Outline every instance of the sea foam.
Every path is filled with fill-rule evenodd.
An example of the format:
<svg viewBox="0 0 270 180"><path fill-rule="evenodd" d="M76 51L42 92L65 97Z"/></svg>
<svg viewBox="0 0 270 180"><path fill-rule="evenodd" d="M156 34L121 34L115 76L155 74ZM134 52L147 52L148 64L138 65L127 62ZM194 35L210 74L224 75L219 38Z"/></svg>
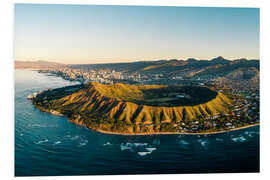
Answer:
<svg viewBox="0 0 270 180"><path fill-rule="evenodd" d="M151 152L139 152L137 153L141 156L144 156L148 154L151 154Z"/></svg>
<svg viewBox="0 0 270 180"><path fill-rule="evenodd" d="M88 142L89 141L83 141L85 142L80 142L78 146L79 147L85 146Z"/></svg>
<svg viewBox="0 0 270 180"><path fill-rule="evenodd" d="M61 143L61 141L57 141L52 145L56 145Z"/></svg>
<svg viewBox="0 0 270 180"><path fill-rule="evenodd" d="M129 150L133 147L125 145L121 144L120 146L122 151L125 150Z"/></svg>
<svg viewBox="0 0 270 180"><path fill-rule="evenodd" d="M203 140L199 139L198 141L201 145L201 146L205 147L208 143L209 144L208 140Z"/></svg>
<svg viewBox="0 0 270 180"><path fill-rule="evenodd" d="M103 144L103 146L107 146L112 145L110 142L106 142L108 143Z"/></svg>
<svg viewBox="0 0 270 180"><path fill-rule="evenodd" d="M48 142L48 139L44 139L46 140L42 140L35 143L36 144L40 144L46 142Z"/></svg>
<svg viewBox="0 0 270 180"><path fill-rule="evenodd" d="M237 142L245 142L246 140L246 138L242 136L234 138L232 138L232 141Z"/></svg>
<svg viewBox="0 0 270 180"><path fill-rule="evenodd" d="M138 147L141 146L139 147L143 146L147 146L149 144L147 143L134 143L135 148L136 147Z"/></svg>
<svg viewBox="0 0 270 180"><path fill-rule="evenodd" d="M75 136L70 138L71 140L75 140L79 138L79 136L77 135Z"/></svg>
<svg viewBox="0 0 270 180"><path fill-rule="evenodd" d="M189 143L188 142L184 140L180 140L179 143L179 144L184 145L188 145Z"/></svg>
<svg viewBox="0 0 270 180"><path fill-rule="evenodd" d="M152 152L158 148L146 148L146 150L149 150L147 151Z"/></svg>

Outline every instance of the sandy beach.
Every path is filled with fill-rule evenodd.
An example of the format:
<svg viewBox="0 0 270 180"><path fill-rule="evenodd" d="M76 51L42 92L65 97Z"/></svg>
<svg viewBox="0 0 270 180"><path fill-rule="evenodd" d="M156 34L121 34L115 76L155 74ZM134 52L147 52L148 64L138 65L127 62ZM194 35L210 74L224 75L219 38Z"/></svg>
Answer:
<svg viewBox="0 0 270 180"><path fill-rule="evenodd" d="M98 132L107 134L122 135L128 136L139 135L167 135L171 134L188 135L204 135L217 134L224 133L232 131L235 131L251 127L256 126L257 126L261 123L257 123L255 124L249 125L241 127L228 130L219 131L215 132L196 133L191 133L175 132L165 132L149 133L135 133L131 134L125 133L121 133L105 131L97 129L93 129Z"/></svg>

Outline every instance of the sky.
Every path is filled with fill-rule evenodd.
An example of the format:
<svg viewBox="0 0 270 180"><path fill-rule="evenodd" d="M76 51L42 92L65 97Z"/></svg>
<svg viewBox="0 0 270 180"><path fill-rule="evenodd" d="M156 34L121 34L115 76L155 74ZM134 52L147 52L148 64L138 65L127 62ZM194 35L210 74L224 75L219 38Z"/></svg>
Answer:
<svg viewBox="0 0 270 180"><path fill-rule="evenodd" d="M211 59L218 56L222 56L227 59L236 59L240 58L255 59L259 59L259 8L231 8L185 7L139 6L65 5L33 4L15 4L14 31L14 60L29 61L41 60L71 64L82 64L124 62L170 59L185 59L189 58L206 59Z"/></svg>

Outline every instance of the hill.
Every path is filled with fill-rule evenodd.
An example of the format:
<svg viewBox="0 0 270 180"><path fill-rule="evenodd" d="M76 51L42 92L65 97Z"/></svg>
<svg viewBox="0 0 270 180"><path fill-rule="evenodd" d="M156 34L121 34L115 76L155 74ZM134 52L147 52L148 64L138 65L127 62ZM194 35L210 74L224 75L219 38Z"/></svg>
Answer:
<svg viewBox="0 0 270 180"><path fill-rule="evenodd" d="M50 90L40 93L37 97L33 99L33 105L43 111L62 114L68 117L72 122L83 125L95 130L108 133L131 134L140 134L145 133L149 134L166 132L170 133L185 132L186 128L196 121L199 124L203 124L197 128L204 127L207 117L209 117L229 112L232 101L222 93L213 91L207 88L201 87L170 86L164 85L132 85L120 84L106 85L93 82L85 85L70 86L58 89ZM202 128L199 132L205 130Z"/></svg>

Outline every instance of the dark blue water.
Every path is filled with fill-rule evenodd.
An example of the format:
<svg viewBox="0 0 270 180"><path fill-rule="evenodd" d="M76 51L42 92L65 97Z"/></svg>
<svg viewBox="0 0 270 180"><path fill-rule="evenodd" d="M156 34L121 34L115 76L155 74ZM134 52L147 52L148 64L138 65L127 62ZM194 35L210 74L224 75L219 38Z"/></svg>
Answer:
<svg viewBox="0 0 270 180"><path fill-rule="evenodd" d="M22 70L15 70L15 176L27 176L76 175L132 174L173 173L198 173L221 172L259 172L259 126L232 132L220 134L203 136L191 135L163 135L141 136L126 136L102 134L80 126L70 123L66 118L54 116L40 111L34 108L26 98L32 92L47 88L52 88L75 84L60 78L37 73L36 71Z"/></svg>

